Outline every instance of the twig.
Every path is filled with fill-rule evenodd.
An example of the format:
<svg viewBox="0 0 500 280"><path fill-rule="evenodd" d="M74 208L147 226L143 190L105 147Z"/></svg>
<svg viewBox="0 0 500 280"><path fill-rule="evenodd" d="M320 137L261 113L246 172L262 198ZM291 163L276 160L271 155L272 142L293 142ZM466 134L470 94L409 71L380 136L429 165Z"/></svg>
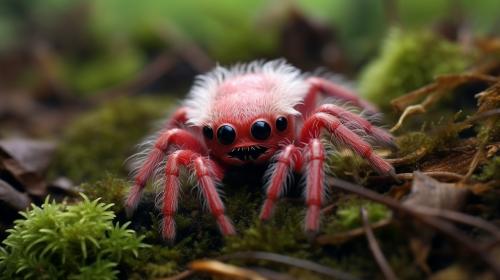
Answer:
<svg viewBox="0 0 500 280"><path fill-rule="evenodd" d="M374 258L382 272L385 278L389 280L394 280L398 279L394 272L388 263L387 260L383 254L373 232L368 220L367 214L365 209L361 206L360 211L363 223L363 226L369 246Z"/></svg>
<svg viewBox="0 0 500 280"><path fill-rule="evenodd" d="M267 279L256 272L251 270L228 264L215 260L199 260L191 262L188 266L191 270L199 272L206 272L212 274L221 275L230 279L236 279L259 280L265 280Z"/></svg>
<svg viewBox="0 0 500 280"><path fill-rule="evenodd" d="M445 209L440 209L422 206L417 206L413 205L414 210L423 214L443 218L452 221L468 225L474 226L487 232L493 235L496 240L500 240L500 228L491 223L479 218L459 212L451 210Z"/></svg>
<svg viewBox="0 0 500 280"><path fill-rule="evenodd" d="M244 252L239 252L227 255L222 256L217 259L221 260L242 259L264 260L268 261L287 265L300 268L311 271L331 277L334 279L357 279L357 278L347 273L324 266L318 264L310 261L291 257L278 254L274 253L253 251L248 251Z"/></svg>
<svg viewBox="0 0 500 280"><path fill-rule="evenodd" d="M457 230L453 225L441 219L424 215L416 210L402 204L396 200L359 186L337 178L334 180L330 180L332 187L356 194L362 197L385 205L395 211L409 215L418 221L450 237L459 244L462 244L465 249L476 255L490 267L496 277L500 279L500 267L488 252L483 251L481 246L477 246L477 242L471 239Z"/></svg>
<svg viewBox="0 0 500 280"><path fill-rule="evenodd" d="M464 179L464 176L456 173L443 171L431 171L429 172L422 172L422 173L431 177L437 178L454 180L459 181ZM413 173L399 173L394 176L394 177L400 180L411 180L415 177ZM369 177L372 178L393 178L393 176L372 176L374 177Z"/></svg>
<svg viewBox="0 0 500 280"><path fill-rule="evenodd" d="M391 103L397 110L404 110L397 123L389 130L392 132L396 131L402 126L405 119L412 115L420 113L425 113L429 106L433 104L445 94L447 90L451 90L459 85L469 82L476 81L481 81L490 84L498 83L498 78L493 76L471 73L466 74L448 75L443 75L436 78L434 83L432 83L391 101ZM423 96L427 96L420 104L409 105L409 103Z"/></svg>
<svg viewBox="0 0 500 280"><path fill-rule="evenodd" d="M330 244L335 245L360 236L364 234L365 230L361 227L347 231L336 234L327 234L318 236L315 240L316 244L325 245ZM371 225L372 229L378 229L386 226L392 224L392 217L387 219L381 220L376 222Z"/></svg>
<svg viewBox="0 0 500 280"><path fill-rule="evenodd" d="M194 275L194 271L190 270L186 270L176 275L170 277L164 278L157 278L157 280L180 280L185 279Z"/></svg>

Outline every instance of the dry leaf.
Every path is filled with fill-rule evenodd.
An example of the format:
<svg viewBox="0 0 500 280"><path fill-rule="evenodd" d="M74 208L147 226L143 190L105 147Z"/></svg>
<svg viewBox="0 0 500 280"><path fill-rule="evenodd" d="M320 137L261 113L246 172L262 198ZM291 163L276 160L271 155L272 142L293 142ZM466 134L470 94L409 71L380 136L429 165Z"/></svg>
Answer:
<svg viewBox="0 0 500 280"><path fill-rule="evenodd" d="M27 194L18 191L6 182L0 179L0 201L2 201L9 206L18 211L26 209L31 203L31 199L29 198Z"/></svg>
<svg viewBox="0 0 500 280"><path fill-rule="evenodd" d="M2 149L16 160L25 169L30 172L43 173L48 168L56 147L55 143L48 141L41 141L25 139L9 139L0 141L0 149Z"/></svg>
<svg viewBox="0 0 500 280"><path fill-rule="evenodd" d="M403 204L407 205L422 206L441 209L456 210L462 206L465 200L468 190L456 183L442 183L420 172L416 171L414 175L411 192L408 197L403 203Z"/></svg>

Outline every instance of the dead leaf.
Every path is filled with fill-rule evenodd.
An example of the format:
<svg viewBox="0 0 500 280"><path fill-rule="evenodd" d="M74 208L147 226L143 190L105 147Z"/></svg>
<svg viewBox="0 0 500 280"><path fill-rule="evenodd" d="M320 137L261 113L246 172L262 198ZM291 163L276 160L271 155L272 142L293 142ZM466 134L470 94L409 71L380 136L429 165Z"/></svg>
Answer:
<svg viewBox="0 0 500 280"><path fill-rule="evenodd" d="M9 139L0 141L0 149L2 149L16 160L22 167L28 171L39 173L43 173L48 168L56 147L55 143L50 141L42 141L26 139Z"/></svg>
<svg viewBox="0 0 500 280"><path fill-rule="evenodd" d="M41 175L35 172L26 169L14 158L8 153L1 148L0 149L0 170L5 172L11 176L28 194L38 196L44 196L47 192L47 186L43 179Z"/></svg>
<svg viewBox="0 0 500 280"><path fill-rule="evenodd" d="M464 187L455 183L442 183L420 172L416 171L414 175L411 192L408 197L402 204L408 205L421 206L441 209L456 210L462 206L469 191Z"/></svg>
<svg viewBox="0 0 500 280"><path fill-rule="evenodd" d="M18 211L26 209L31 203L31 200L27 194L18 191L3 180L0 180L0 201L2 201L9 206Z"/></svg>

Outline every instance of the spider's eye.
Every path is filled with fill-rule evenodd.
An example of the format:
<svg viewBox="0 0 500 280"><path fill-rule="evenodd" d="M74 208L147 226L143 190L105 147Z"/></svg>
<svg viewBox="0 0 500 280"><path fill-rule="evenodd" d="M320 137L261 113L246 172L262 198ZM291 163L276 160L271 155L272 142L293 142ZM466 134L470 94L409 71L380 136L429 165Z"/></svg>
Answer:
<svg viewBox="0 0 500 280"><path fill-rule="evenodd" d="M202 130L203 130L203 135L208 139L212 140L213 138L213 131L211 127L209 126L204 126Z"/></svg>
<svg viewBox="0 0 500 280"><path fill-rule="evenodd" d="M217 137L220 143L226 145L232 144L235 139L236 135L235 129L229 125L224 125L220 127L219 127L217 131Z"/></svg>
<svg viewBox="0 0 500 280"><path fill-rule="evenodd" d="M271 128L270 126L267 122L263 121L257 121L252 125L251 129L251 133L253 137L259 140L264 140L268 138L270 136L271 132Z"/></svg>
<svg viewBox="0 0 500 280"><path fill-rule="evenodd" d="M276 120L276 126L277 130L282 131L286 130L287 128L288 123L286 118L284 117L278 117Z"/></svg>

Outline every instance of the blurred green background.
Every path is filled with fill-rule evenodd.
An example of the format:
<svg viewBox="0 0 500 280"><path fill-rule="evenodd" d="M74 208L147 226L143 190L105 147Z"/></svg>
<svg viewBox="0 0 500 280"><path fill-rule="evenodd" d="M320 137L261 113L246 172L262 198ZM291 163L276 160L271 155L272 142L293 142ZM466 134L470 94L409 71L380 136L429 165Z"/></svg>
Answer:
<svg viewBox="0 0 500 280"><path fill-rule="evenodd" d="M190 80L178 80L197 73L215 61L224 64L261 58L287 57L291 62L307 70L321 66L354 77L360 67L373 56L391 25L397 25L406 29L433 28L454 28L453 24L464 26L478 35L491 33L498 30L500 20L498 14L500 3L495 0L472 1L428 0L383 1L357 0L237 1L226 0L216 1L134 1L130 0L82 1L49 0L45 1L12 0L0 2L0 61L2 68L0 82L26 85L37 81L38 71L26 65L42 49L51 53L53 71L56 78L63 82L67 89L75 94L88 95L132 78L148 63L167 50L182 52L185 45L194 46L210 59L199 65L185 65L173 79L186 87Z"/></svg>

